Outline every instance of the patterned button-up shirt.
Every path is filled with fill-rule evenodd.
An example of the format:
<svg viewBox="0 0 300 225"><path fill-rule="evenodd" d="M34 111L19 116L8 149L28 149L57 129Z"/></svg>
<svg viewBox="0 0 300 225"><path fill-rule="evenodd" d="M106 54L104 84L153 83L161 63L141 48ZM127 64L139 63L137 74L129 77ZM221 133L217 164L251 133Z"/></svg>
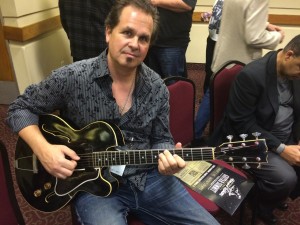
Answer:
<svg viewBox="0 0 300 225"><path fill-rule="evenodd" d="M22 129L29 125L38 124L38 115L48 113L59 110L61 117L66 118L79 127L83 127L92 122L99 120L104 120L112 122L119 126L123 133L126 144L122 149L142 150L145 149L167 149L175 147L169 129L169 98L168 91L163 81L160 76L151 70L143 63L139 66L137 76L136 85L133 94L133 98L132 107L121 117L118 107L112 93L112 79L108 71L106 50L98 57L81 61L65 66L56 70L45 80L38 84L31 85L25 90L24 94L20 96L10 105L7 120L14 132L18 132ZM134 182L138 188L142 190L146 179L146 170L158 167L156 166L127 166L123 176Z"/></svg>

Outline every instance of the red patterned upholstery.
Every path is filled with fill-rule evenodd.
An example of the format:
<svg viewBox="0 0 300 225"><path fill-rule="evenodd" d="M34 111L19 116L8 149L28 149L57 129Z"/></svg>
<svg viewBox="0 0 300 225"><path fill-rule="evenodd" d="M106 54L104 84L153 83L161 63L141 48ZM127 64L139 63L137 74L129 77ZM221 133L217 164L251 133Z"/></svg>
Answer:
<svg viewBox="0 0 300 225"><path fill-rule="evenodd" d="M241 70L244 66L245 64L242 63L238 61L229 61L219 70L215 73L213 75L211 79L210 88L210 97L211 109L210 114L211 112L210 119L210 133L213 133L212 132L217 125L221 120L223 116L223 114L225 110L228 99L231 86L232 83L236 76Z"/></svg>
<svg viewBox="0 0 300 225"><path fill-rule="evenodd" d="M25 225L23 218L21 213L15 196L13 184L11 174L9 162L7 151L3 143L0 140L0 196L1 201L0 208L0 223L4 225Z"/></svg>
<svg viewBox="0 0 300 225"><path fill-rule="evenodd" d="M164 80L168 88L170 95L170 129L174 139L175 143L181 142L183 146L189 145L194 138L194 120L195 98L195 85L193 81L187 78L172 76L174 77L169 77Z"/></svg>

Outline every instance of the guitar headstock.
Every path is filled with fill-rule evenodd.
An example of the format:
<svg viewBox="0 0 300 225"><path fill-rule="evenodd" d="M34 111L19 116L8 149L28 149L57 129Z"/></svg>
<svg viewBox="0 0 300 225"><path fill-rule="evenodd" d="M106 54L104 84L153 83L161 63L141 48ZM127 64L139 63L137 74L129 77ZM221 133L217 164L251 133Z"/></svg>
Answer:
<svg viewBox="0 0 300 225"><path fill-rule="evenodd" d="M254 140L245 140L248 135L243 134L239 136L243 139L242 141L232 141L232 136L228 135L229 142L225 142L215 149L215 158L220 159L228 163L233 164L242 164L242 169L248 169L252 167L260 168L262 163L267 163L267 152L268 150L265 139L259 139L257 135Z"/></svg>

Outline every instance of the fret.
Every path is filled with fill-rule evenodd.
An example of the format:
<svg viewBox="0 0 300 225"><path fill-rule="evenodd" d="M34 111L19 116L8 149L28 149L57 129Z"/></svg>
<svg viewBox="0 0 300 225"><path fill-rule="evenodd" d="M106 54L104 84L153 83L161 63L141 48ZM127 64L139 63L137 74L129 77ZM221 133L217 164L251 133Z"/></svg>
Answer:
<svg viewBox="0 0 300 225"><path fill-rule="evenodd" d="M129 155L128 151L125 151L124 158L125 165L129 164L130 160L129 162Z"/></svg>
<svg viewBox="0 0 300 225"><path fill-rule="evenodd" d="M185 150L183 150L183 153L182 158L186 161L192 161L192 152Z"/></svg>
<svg viewBox="0 0 300 225"><path fill-rule="evenodd" d="M112 153L111 151L111 161L112 159L111 165L117 165L116 159L116 155L117 151L113 151Z"/></svg>
<svg viewBox="0 0 300 225"><path fill-rule="evenodd" d="M103 161L105 166L109 166L108 156L106 151L102 153L104 154L103 155L104 161Z"/></svg>
<svg viewBox="0 0 300 225"><path fill-rule="evenodd" d="M159 154L159 150L152 150L152 161L157 162L158 162Z"/></svg>
<svg viewBox="0 0 300 225"><path fill-rule="evenodd" d="M147 151L145 151L145 155L146 161L147 163L152 164L154 163L153 156L153 151L151 150Z"/></svg>
<svg viewBox="0 0 300 225"><path fill-rule="evenodd" d="M140 164L147 164L147 160L146 153L148 151L142 150L140 150L139 153L140 160Z"/></svg>

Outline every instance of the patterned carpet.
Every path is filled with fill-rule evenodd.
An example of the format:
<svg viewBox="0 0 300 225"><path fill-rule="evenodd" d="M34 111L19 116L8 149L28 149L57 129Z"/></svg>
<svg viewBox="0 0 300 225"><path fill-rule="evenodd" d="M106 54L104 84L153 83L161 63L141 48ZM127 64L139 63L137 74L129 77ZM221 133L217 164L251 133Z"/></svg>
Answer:
<svg viewBox="0 0 300 225"><path fill-rule="evenodd" d="M23 199L17 186L15 181L15 177L13 165L14 158L15 144L17 139L16 135L12 133L5 123L5 119L7 110L7 105L0 105L0 132L1 130L0 138L4 143L8 150L10 160L11 168L13 175L13 179L18 201L24 218L27 225L71 225L72 223L70 211L70 207L68 206L63 209L56 212L50 213L45 213L35 210ZM289 210L285 212L277 210L275 213L278 218L278 225L300 225L300 197L294 201L289 201ZM203 93L201 88L203 84L205 74L203 71L204 66L200 64L188 64L188 77L192 79L195 83L197 88L196 95L196 103L198 103L201 98ZM240 213L239 210L232 216L221 210L215 217L223 225L239 225ZM246 204L245 209L243 220L243 225L249 225L251 220L251 210L248 204ZM257 220L257 225L264 225L261 221ZM196 104L196 111L198 107L198 104Z"/></svg>

